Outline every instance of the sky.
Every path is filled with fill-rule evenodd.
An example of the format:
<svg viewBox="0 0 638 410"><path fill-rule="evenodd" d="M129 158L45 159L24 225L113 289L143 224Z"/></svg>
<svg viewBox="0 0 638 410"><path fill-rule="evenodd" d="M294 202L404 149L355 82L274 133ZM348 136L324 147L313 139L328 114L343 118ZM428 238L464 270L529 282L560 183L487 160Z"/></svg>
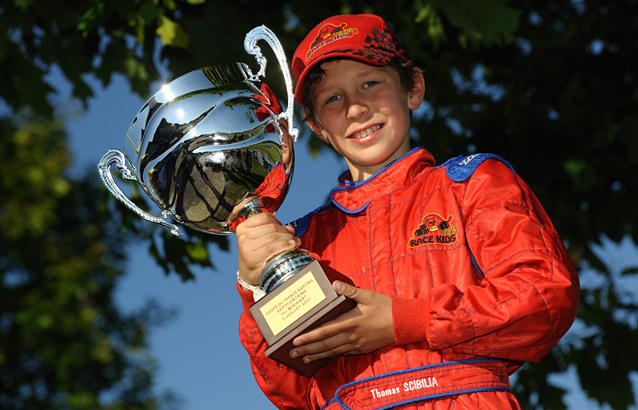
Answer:
<svg viewBox="0 0 638 410"><path fill-rule="evenodd" d="M181 410L242 409L272 409L276 408L262 394L252 376L248 356L239 342L238 321L243 307L236 292L237 250L235 236L229 236L230 252L222 252L213 247L213 262L216 269L197 269L195 281L182 282L177 274L166 275L147 254L146 243L129 248L130 261L126 268L127 272L116 291L116 301L124 312L140 309L148 298L156 298L165 308L175 308L178 313L175 319L150 332L150 353L157 359L156 392L170 390L182 399ZM95 177L99 178L96 165L103 154L110 148L123 149L127 130L131 121L144 102L141 98L131 93L127 81L115 75L112 82L105 90L95 84L96 96L90 100L87 112L67 122L74 159L72 172L95 172ZM297 218L323 204L337 177L346 167L343 161L330 154L314 158L309 155L303 136L295 146L296 166L290 192L277 216L283 223ZM630 255L633 261L638 260L638 252L632 242L619 245L607 244L598 251L612 263ZM593 401L588 401L581 392L573 391L567 397L571 409L600 409ZM576 373L572 368L566 375L552 379L556 384L567 387L575 385ZM63 81L55 71L51 73L51 81L63 88ZM638 387L638 377L633 377L634 388ZM638 284L634 281L630 286L637 288ZM614 249L617 254L609 253Z"/></svg>

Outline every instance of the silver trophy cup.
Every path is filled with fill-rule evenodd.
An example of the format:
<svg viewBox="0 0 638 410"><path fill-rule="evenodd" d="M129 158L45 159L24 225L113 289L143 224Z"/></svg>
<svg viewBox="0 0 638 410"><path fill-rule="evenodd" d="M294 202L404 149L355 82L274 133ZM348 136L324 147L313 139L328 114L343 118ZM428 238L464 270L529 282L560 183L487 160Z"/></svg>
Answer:
<svg viewBox="0 0 638 410"><path fill-rule="evenodd" d="M124 150L109 150L102 158L98 166L101 178L108 190L119 200L144 219L169 227L174 235L180 235L178 224L203 232L214 234L231 234L239 223L259 212L276 212L288 191L293 172L294 162L293 142L298 134L293 125L293 101L292 82L282 47L272 32L262 25L247 33L244 45L248 53L255 55L261 69L255 76L244 63L211 66L185 74L166 85L149 99L136 115L127 133ZM275 256L269 261L259 280L262 295L249 309L269 346L264 354L308 377L331 359L323 359L307 364L299 358L293 359L288 355L295 337L336 317L355 306L353 301L335 292L324 269L305 249L298 248ZM273 92L260 78L265 75L266 61L255 43L265 39L273 49L280 65L287 89L287 108L284 112ZM119 189L110 171L114 164L121 171L123 178L135 181L163 212L161 217L154 216L139 208ZM169 222L169 215L177 224Z"/></svg>
<svg viewBox="0 0 638 410"><path fill-rule="evenodd" d="M294 163L293 143L298 132L293 125L293 103L292 84L283 49L274 34L263 25L248 32L244 44L247 52L255 56L261 70L255 75L245 63L209 66L186 74L165 85L146 102L133 119L126 136L124 150L109 150L98 164L99 173L107 189L130 209L146 220L169 227L174 235L181 235L178 225L168 221L169 214L176 223L198 231L215 234L232 234L237 224L256 213L264 211L273 213L278 209L287 193L293 173ZM307 251L299 249L275 256L260 277L260 286L267 294L312 260ZM260 78L265 76L266 61L256 43L264 39L274 50L283 74L288 94L287 108L284 112L274 93ZM125 179L134 180L162 211L162 217L153 216L136 206L118 187L110 171L115 164Z"/></svg>

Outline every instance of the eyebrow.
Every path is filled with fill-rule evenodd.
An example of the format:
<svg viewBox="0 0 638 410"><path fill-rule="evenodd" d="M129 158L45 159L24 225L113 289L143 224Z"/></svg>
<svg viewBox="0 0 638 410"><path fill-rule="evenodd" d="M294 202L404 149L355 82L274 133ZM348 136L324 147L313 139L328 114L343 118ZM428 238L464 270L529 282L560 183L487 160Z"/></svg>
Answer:
<svg viewBox="0 0 638 410"><path fill-rule="evenodd" d="M373 73L376 72L383 72L385 71L379 68L381 67L366 67L357 73L358 76L368 75Z"/></svg>

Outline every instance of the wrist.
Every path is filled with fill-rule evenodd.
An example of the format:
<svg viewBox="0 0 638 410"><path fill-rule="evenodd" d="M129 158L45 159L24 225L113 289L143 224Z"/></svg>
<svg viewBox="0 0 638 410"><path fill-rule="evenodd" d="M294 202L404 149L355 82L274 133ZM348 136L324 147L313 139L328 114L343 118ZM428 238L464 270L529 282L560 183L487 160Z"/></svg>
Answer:
<svg viewBox="0 0 638 410"><path fill-rule="evenodd" d="M258 286L250 283L242 278L239 271L238 270L236 274L239 284L246 290L247 290L251 291L257 288Z"/></svg>
<svg viewBox="0 0 638 410"><path fill-rule="evenodd" d="M242 279L239 273L239 271L237 271L237 279L240 286L244 290L252 292L254 300L256 301L260 299L265 295L265 292L258 286L252 285Z"/></svg>
<svg viewBox="0 0 638 410"><path fill-rule="evenodd" d="M394 297L392 301L393 329L394 331L395 343L399 345L418 342L427 342L430 316L429 299L406 299Z"/></svg>

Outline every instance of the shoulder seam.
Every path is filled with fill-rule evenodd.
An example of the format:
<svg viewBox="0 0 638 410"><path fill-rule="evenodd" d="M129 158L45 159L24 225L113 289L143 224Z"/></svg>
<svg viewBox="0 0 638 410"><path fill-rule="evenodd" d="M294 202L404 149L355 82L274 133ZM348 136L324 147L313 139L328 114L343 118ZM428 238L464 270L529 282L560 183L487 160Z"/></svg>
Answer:
<svg viewBox="0 0 638 410"><path fill-rule="evenodd" d="M463 182L470 178L476 169L485 161L489 159L494 159L498 160L506 165L515 173L514 169L509 162L496 154L486 153L481 153L477 154L473 154L468 156L458 156L450 159L437 167L438 168L445 168L446 175L452 180L456 182Z"/></svg>

